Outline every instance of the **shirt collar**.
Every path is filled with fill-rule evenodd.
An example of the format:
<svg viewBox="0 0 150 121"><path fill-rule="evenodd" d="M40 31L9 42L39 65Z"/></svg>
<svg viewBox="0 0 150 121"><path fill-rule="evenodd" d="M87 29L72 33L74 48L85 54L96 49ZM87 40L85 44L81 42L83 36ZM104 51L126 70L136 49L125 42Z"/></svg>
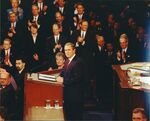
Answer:
<svg viewBox="0 0 150 121"><path fill-rule="evenodd" d="M69 63L72 61L76 54L75 54L70 58L69 59L70 62Z"/></svg>
<svg viewBox="0 0 150 121"><path fill-rule="evenodd" d="M127 51L127 47L123 49L121 50L125 52Z"/></svg>
<svg viewBox="0 0 150 121"><path fill-rule="evenodd" d="M6 53L7 51L9 56L10 52L10 48L7 50L5 50L5 55Z"/></svg>

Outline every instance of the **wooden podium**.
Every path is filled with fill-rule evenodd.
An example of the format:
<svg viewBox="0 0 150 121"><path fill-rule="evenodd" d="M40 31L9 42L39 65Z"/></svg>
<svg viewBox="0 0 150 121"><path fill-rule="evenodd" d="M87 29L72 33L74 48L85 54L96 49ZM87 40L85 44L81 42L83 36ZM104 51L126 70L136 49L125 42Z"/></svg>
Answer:
<svg viewBox="0 0 150 121"><path fill-rule="evenodd" d="M114 85L113 83L114 91L114 106L115 120L131 120L132 118L132 110L135 108L140 107L145 108L148 118L150 115L150 103L148 99L150 96L150 90L143 89L141 88L137 88L133 86L129 85L127 76L126 71L127 70L122 70L120 66L122 65L113 65L114 73Z"/></svg>
<svg viewBox="0 0 150 121"><path fill-rule="evenodd" d="M46 100L50 100L50 105L54 107L54 103L57 99L59 102L59 104L62 108L63 99L63 85L56 82L55 82L40 80L36 77L29 78L27 74L25 81L24 93L25 97L24 104L24 120L41 120L39 119L48 120L55 120L53 119L60 120L64 120L63 112L63 108L57 109L58 110L54 110L54 108L49 110L49 112L53 114L55 112L56 115L58 111L58 115L54 116L51 115L50 117L49 115L45 116L44 118L42 116L46 115L46 113L43 114L43 112L48 112L47 109L44 109L46 101ZM54 74L59 74L61 70L56 70L52 71L48 71L32 74L32 76L36 76L41 73L41 74L45 74L49 75ZM35 116L31 116L32 114L37 115ZM33 118L33 117L37 117L38 118ZM46 119L45 117L47 117Z"/></svg>

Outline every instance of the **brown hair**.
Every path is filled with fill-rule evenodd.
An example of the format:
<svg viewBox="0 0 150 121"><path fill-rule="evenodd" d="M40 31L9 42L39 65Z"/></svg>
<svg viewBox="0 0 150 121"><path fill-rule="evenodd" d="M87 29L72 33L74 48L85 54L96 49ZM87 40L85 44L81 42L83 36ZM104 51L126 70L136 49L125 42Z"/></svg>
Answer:
<svg viewBox="0 0 150 121"><path fill-rule="evenodd" d="M141 113L144 119L145 117L146 119L146 114L144 108L136 108L134 109L133 109L132 113Z"/></svg>

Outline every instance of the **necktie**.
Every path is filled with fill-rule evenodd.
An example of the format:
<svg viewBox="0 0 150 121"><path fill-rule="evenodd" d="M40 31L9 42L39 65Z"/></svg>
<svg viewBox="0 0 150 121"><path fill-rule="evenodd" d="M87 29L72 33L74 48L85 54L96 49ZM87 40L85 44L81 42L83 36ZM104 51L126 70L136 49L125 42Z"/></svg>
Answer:
<svg viewBox="0 0 150 121"><path fill-rule="evenodd" d="M13 25L13 28L15 28L15 23L11 24Z"/></svg>
<svg viewBox="0 0 150 121"><path fill-rule="evenodd" d="M42 10L42 3L40 3L40 13Z"/></svg>
<svg viewBox="0 0 150 121"><path fill-rule="evenodd" d="M34 15L34 21L36 21L36 17Z"/></svg>
<svg viewBox="0 0 150 121"><path fill-rule="evenodd" d="M84 38L84 32L82 30L81 37Z"/></svg>
<svg viewBox="0 0 150 121"><path fill-rule="evenodd" d="M66 61L66 68L68 68L70 61L68 58Z"/></svg>
<svg viewBox="0 0 150 121"><path fill-rule="evenodd" d="M57 44L58 44L59 38L60 37L56 36L56 41L55 39L56 43Z"/></svg>
<svg viewBox="0 0 150 121"><path fill-rule="evenodd" d="M7 49L5 56L4 63L7 64L9 59L8 51Z"/></svg>
<svg viewBox="0 0 150 121"><path fill-rule="evenodd" d="M80 21L81 19L82 21L82 15L78 15Z"/></svg>
<svg viewBox="0 0 150 121"><path fill-rule="evenodd" d="M63 8L61 6L60 9L59 9L62 14L63 12Z"/></svg>

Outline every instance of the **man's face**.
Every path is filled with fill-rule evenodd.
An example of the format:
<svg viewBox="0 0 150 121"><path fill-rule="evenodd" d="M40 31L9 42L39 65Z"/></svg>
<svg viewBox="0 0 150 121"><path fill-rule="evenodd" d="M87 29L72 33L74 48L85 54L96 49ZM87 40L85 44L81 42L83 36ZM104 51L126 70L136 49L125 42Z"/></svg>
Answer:
<svg viewBox="0 0 150 121"><path fill-rule="evenodd" d="M128 47L128 42L125 38L121 38L120 41L120 45L122 49L124 49Z"/></svg>
<svg viewBox="0 0 150 121"><path fill-rule="evenodd" d="M62 16L58 11L55 16L56 17L56 21L59 22L63 21L62 20Z"/></svg>
<svg viewBox="0 0 150 121"><path fill-rule="evenodd" d="M9 15L10 22L16 22L17 18L18 17L14 14L16 13L13 13Z"/></svg>
<svg viewBox="0 0 150 121"><path fill-rule="evenodd" d="M31 27L31 32L32 34L36 34L38 31L38 29L32 26Z"/></svg>
<svg viewBox="0 0 150 121"><path fill-rule="evenodd" d="M78 5L77 8L78 14L83 14L84 10L84 7L82 5Z"/></svg>
<svg viewBox="0 0 150 121"><path fill-rule="evenodd" d="M100 47L103 47L105 43L104 39L102 38L98 38L97 42Z"/></svg>
<svg viewBox="0 0 150 121"><path fill-rule="evenodd" d="M23 69L24 69L25 65L26 64L21 61L23 60L16 60L16 69L19 71Z"/></svg>
<svg viewBox="0 0 150 121"><path fill-rule="evenodd" d="M42 0L38 0L39 3L42 3L44 1Z"/></svg>
<svg viewBox="0 0 150 121"><path fill-rule="evenodd" d="M37 6L32 6L32 14L35 16L39 15L38 14L39 9L38 8Z"/></svg>
<svg viewBox="0 0 150 121"><path fill-rule="evenodd" d="M11 47L10 41L8 41L4 40L3 44L3 48L6 50L10 49Z"/></svg>
<svg viewBox="0 0 150 121"><path fill-rule="evenodd" d="M10 82L9 77L9 73L7 72L3 72L1 73L0 74L0 84L3 86L7 86Z"/></svg>
<svg viewBox="0 0 150 121"><path fill-rule="evenodd" d="M140 112L138 113L133 113L132 116L132 121L147 121Z"/></svg>
<svg viewBox="0 0 150 121"><path fill-rule="evenodd" d="M58 35L59 33L59 27L57 25L53 25L53 33L54 35Z"/></svg>
<svg viewBox="0 0 150 121"><path fill-rule="evenodd" d="M75 53L75 49L73 49L71 45L67 45L66 47L65 45L64 51L65 49L65 54L67 58L71 58Z"/></svg>
<svg viewBox="0 0 150 121"><path fill-rule="evenodd" d="M17 8L19 4L18 5L18 0L12 0L12 4L11 2L12 8Z"/></svg>
<svg viewBox="0 0 150 121"><path fill-rule="evenodd" d="M88 27L88 22L84 21L85 22L82 22L81 26L81 30L86 31L87 31Z"/></svg>
<svg viewBox="0 0 150 121"><path fill-rule="evenodd" d="M58 0L58 4L60 7L64 7L65 3L65 1L63 0Z"/></svg>
<svg viewBox="0 0 150 121"><path fill-rule="evenodd" d="M113 50L113 45L111 43L107 43L106 47L107 47L108 52L114 51Z"/></svg>
<svg viewBox="0 0 150 121"><path fill-rule="evenodd" d="M57 66L61 66L64 65L65 60L64 59L62 56L56 56L56 62Z"/></svg>

